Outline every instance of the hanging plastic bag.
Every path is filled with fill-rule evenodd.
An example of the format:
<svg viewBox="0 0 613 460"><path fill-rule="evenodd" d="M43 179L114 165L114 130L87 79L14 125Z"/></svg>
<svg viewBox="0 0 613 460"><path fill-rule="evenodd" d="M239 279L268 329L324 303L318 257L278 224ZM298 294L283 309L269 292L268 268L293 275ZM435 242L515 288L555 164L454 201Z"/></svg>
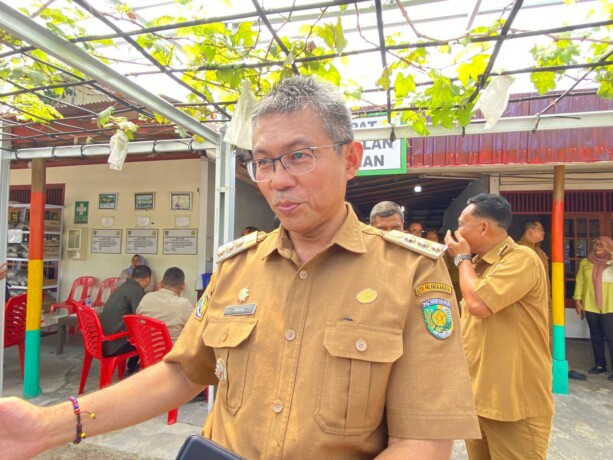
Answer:
<svg viewBox="0 0 613 460"><path fill-rule="evenodd" d="M511 76L497 76L493 78L481 96L475 108L480 109L486 120L485 129L491 129L498 121L504 112L507 106L509 98L509 90L511 85L515 79Z"/></svg>
<svg viewBox="0 0 613 460"><path fill-rule="evenodd" d="M251 84L248 80L242 82L243 89L240 95L231 121L226 133L225 140L231 144L243 149L251 150L252 146L251 117L252 113L257 102L257 99L251 89Z"/></svg>
<svg viewBox="0 0 613 460"><path fill-rule="evenodd" d="M111 151L108 160L109 165L110 163L110 169L115 170L121 171L127 154L129 140L125 132L121 130L117 130L117 132L111 137L110 142L110 147Z"/></svg>

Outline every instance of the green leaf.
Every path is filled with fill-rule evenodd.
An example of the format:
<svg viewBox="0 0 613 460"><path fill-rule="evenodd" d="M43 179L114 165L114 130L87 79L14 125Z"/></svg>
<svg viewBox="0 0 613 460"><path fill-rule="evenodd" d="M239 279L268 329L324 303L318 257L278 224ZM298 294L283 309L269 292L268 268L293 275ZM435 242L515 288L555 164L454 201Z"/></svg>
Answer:
<svg viewBox="0 0 613 460"><path fill-rule="evenodd" d="M433 73L433 82L432 86L426 89L425 94L430 97L430 108L435 108L448 107L454 104L455 100L454 99L458 94L458 90L449 79L439 74Z"/></svg>
<svg viewBox="0 0 613 460"><path fill-rule="evenodd" d="M385 68L382 73L382 74L378 80L376 81L376 85L381 87L385 89L386 90L390 89L390 72L388 68Z"/></svg>
<svg viewBox="0 0 613 460"><path fill-rule="evenodd" d="M530 75L530 80L534 85L536 89L541 95L553 90L556 88L556 74L553 72L535 72Z"/></svg>
<svg viewBox="0 0 613 460"><path fill-rule="evenodd" d="M597 94L601 97L608 99L613 99L613 70L603 72L597 76L596 80L600 83Z"/></svg>
<svg viewBox="0 0 613 460"><path fill-rule="evenodd" d="M416 89L415 82L413 76L409 74L405 75L401 73L397 73L394 85L394 94L396 99L399 100L405 98L409 93L413 93Z"/></svg>
<svg viewBox="0 0 613 460"><path fill-rule="evenodd" d="M468 125L472 119L472 113L474 108L474 104L472 103L462 107L455 109L455 117L458 121L459 125L463 127Z"/></svg>
<svg viewBox="0 0 613 460"><path fill-rule="evenodd" d="M113 106L109 106L109 107L98 114L97 119L97 126L100 127L104 126L109 120L111 116L115 109Z"/></svg>
<svg viewBox="0 0 613 460"><path fill-rule="evenodd" d="M181 138L185 138L189 137L187 131L182 127L178 125L176 126L175 127L175 133L177 133Z"/></svg>
<svg viewBox="0 0 613 460"><path fill-rule="evenodd" d="M401 117L401 121L414 130L418 135L423 136L428 136L430 133L427 126L427 119L421 111L407 111L402 113Z"/></svg>
<svg viewBox="0 0 613 460"><path fill-rule="evenodd" d="M440 109L435 109L431 111L431 118L433 126L442 126L448 129L453 128L453 124L454 118L451 110L446 109L442 109L438 108Z"/></svg>
<svg viewBox="0 0 613 460"><path fill-rule="evenodd" d="M458 75L458 79L462 82L463 85L468 85L471 80L475 82L479 80L480 75L484 72L487 66L489 60L489 56L484 54L478 54L472 58L469 62L464 62L458 65L457 71Z"/></svg>
<svg viewBox="0 0 613 460"><path fill-rule="evenodd" d="M348 43L345 37L343 28L342 26L341 17L339 16L334 30L335 34L335 38L334 45L335 43L335 48L339 54L342 54L344 50Z"/></svg>

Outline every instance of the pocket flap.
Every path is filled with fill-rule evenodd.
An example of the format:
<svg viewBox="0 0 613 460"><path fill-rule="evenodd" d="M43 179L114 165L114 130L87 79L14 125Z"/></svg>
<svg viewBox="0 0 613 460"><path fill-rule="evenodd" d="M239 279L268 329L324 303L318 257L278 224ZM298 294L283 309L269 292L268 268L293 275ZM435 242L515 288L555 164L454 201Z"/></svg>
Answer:
<svg viewBox="0 0 613 460"><path fill-rule="evenodd" d="M235 347L239 345L248 338L254 329L257 322L257 318L208 318L208 323L205 327L202 335L204 343L208 346L214 348L220 348Z"/></svg>
<svg viewBox="0 0 613 460"><path fill-rule="evenodd" d="M374 362L395 362L403 353L402 329L371 326L347 321L341 321L334 323L327 323L324 339L324 345L332 356Z"/></svg>

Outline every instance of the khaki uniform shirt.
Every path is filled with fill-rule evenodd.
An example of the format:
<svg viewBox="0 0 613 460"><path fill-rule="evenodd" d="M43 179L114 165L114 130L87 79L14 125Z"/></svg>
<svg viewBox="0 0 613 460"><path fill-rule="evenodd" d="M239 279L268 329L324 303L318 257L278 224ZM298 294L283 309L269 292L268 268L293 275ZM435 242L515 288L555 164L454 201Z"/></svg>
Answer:
<svg viewBox="0 0 613 460"><path fill-rule="evenodd" d="M165 323L167 327L173 343L177 340L183 328L192 314L194 308L191 302L186 298L180 296L170 290L162 288L163 289L146 294L140 302L136 311L137 314L147 316L161 321Z"/></svg>
<svg viewBox="0 0 613 460"><path fill-rule="evenodd" d="M259 234L263 241L221 263L196 310L166 361L179 363L190 380L203 384L218 383L215 404L203 428L204 435L250 459L303 458L372 458L387 447L388 436L419 439L460 439L480 436L458 325L457 309L444 261L430 259L383 239L379 230L360 223L349 206L347 218L330 245L305 265L300 265L285 229ZM453 331L447 339L439 339L426 328L422 304L430 299L451 306L449 318L453 320ZM422 289L417 296L414 289L431 281L443 284ZM237 314L241 307L252 314Z"/></svg>
<svg viewBox="0 0 613 460"><path fill-rule="evenodd" d="M552 377L552 360L548 344L547 317L547 286L545 269L533 250L517 245L509 236L481 258L477 257L474 262L477 275L476 293L492 312L492 316L482 319L470 315L467 309L463 308L462 327L465 352L471 376L478 416L503 421L515 421L529 417L553 416Z"/></svg>
<svg viewBox="0 0 613 460"><path fill-rule="evenodd" d="M547 281L548 310L548 322L549 344L550 350L552 350L553 344L553 318L552 295L552 291L549 264L549 258L541 248L539 244L535 244L522 237L516 244L528 247L534 251L542 263L545 268Z"/></svg>
<svg viewBox="0 0 613 460"><path fill-rule="evenodd" d="M542 249L539 244L535 244L522 237L517 243L519 245L525 246L530 248L535 252L545 268L547 281L548 291L548 295L551 299L551 285L549 263L549 258L546 254Z"/></svg>

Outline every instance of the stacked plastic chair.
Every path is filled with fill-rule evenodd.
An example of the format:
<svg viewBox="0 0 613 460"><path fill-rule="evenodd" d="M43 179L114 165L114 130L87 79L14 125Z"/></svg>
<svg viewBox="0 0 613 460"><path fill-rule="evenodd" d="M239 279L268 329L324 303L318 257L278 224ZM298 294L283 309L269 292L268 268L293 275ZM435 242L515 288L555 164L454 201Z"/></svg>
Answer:
<svg viewBox="0 0 613 460"><path fill-rule="evenodd" d="M114 370L117 369L119 379L123 378L127 360L132 357L137 355L137 351L135 350L115 356L103 357L103 342L112 341L124 337L128 337L128 332L125 331L105 336L102 327L96 311L92 308L77 302L75 306L79 327L82 335L84 346L84 358L79 390L79 394L83 393L85 386L91 363L94 358L99 360L101 364L99 388L102 388L111 384L113 376Z"/></svg>

